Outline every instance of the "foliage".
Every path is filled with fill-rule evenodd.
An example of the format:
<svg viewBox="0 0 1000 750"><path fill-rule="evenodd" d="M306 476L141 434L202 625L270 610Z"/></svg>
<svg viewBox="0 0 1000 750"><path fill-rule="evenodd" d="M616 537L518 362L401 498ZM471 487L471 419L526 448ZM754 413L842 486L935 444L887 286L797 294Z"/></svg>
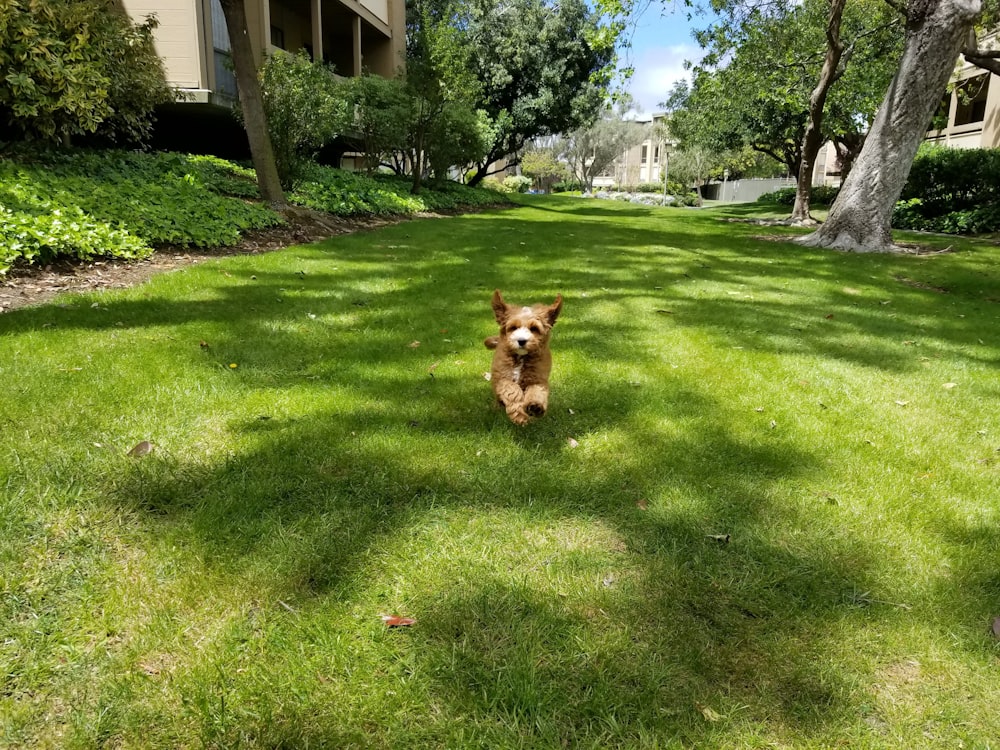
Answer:
<svg viewBox="0 0 1000 750"><path fill-rule="evenodd" d="M309 160L325 145L342 133L349 125L348 99L344 90L338 86L331 67L319 61L313 62L305 52L293 54L278 50L267 57L259 72L267 125L282 186L287 189L292 186ZM235 111L242 120L242 110L236 107Z"/></svg>
<svg viewBox="0 0 1000 750"><path fill-rule="evenodd" d="M0 161L0 207L5 217L0 233L6 251L0 266L9 267L12 262L46 262L57 257L91 258L100 255L130 259L148 255L154 245L170 244L204 247L235 244L244 231L280 224L281 218L259 204L228 196L253 191L252 172L210 157L139 153L123 151L49 151L27 149Z"/></svg>
<svg viewBox="0 0 1000 750"><path fill-rule="evenodd" d="M375 172L381 164L389 162L392 154L405 148L408 138L407 126L412 116L412 103L408 97L403 78L386 78L372 73L350 78L341 83L349 109L354 114L349 129L359 135L369 174Z"/></svg>
<svg viewBox="0 0 1000 750"><path fill-rule="evenodd" d="M297 187L289 196L292 201L306 207L340 216L376 215L408 215L424 211L452 209L464 206L477 206L496 205L501 202L493 191L471 188L447 181L430 182L417 196L411 193L409 181L392 175L379 175L371 176L315 165L303 171L303 178Z"/></svg>
<svg viewBox="0 0 1000 750"><path fill-rule="evenodd" d="M912 165L907 182L893 212L892 223L899 228L932 231L954 234L972 234L1000 232L1000 149L957 149L935 146L926 146L921 148Z"/></svg>
<svg viewBox="0 0 1000 750"><path fill-rule="evenodd" d="M504 187L511 192L521 193L525 193L531 188L533 181L530 177L519 175L511 175L504 178L503 183Z"/></svg>
<svg viewBox="0 0 1000 750"><path fill-rule="evenodd" d="M64 142L73 137L96 132L111 140L141 142L149 135L155 106L174 97L166 83L163 67L152 43L152 33L157 24L153 16L136 25L109 0L0 0L0 113L26 136Z"/></svg>
<svg viewBox="0 0 1000 750"><path fill-rule="evenodd" d="M692 88L682 82L672 93L665 105L674 112L670 129L683 146L699 144L713 151L738 149L747 145L782 162L790 173L798 175L809 97L818 80L825 44L827 2L810 0L800 3L758 3L735 0L719 3L720 19L697 36L707 53L702 63L695 68ZM829 92L822 133L845 149L860 149L861 140L893 73L902 45L902 29L894 10L880 0L863 0L846 6L841 33L846 47L842 76Z"/></svg>
<svg viewBox="0 0 1000 750"><path fill-rule="evenodd" d="M561 156L566 160L573 175L588 190L592 189L594 178L609 168L624 151L640 143L647 135L647 129L633 121L622 120L610 111L606 110L601 118L588 127L574 130L558 140L557 147Z"/></svg>
<svg viewBox="0 0 1000 750"><path fill-rule="evenodd" d="M554 148L533 148L526 151L522 156L520 164L522 173L533 179L536 186L542 189L554 189L554 185L568 176L568 170L565 163L558 160Z"/></svg>
<svg viewBox="0 0 1000 750"><path fill-rule="evenodd" d="M787 206L793 206L796 195L796 187L785 187L762 195L757 198L757 202L777 204ZM839 192L839 188L825 185L813 185L811 191L811 202L817 205L829 205L833 203Z"/></svg>
<svg viewBox="0 0 1000 750"><path fill-rule="evenodd" d="M473 109L483 110L492 126L487 150L479 157L472 184L484 178L499 159L522 152L527 143L538 136L566 132L590 123L605 101L612 68L615 37L602 22L604 14L590 9L584 0L567 0L554 4L541 0L513 0L499 5L492 0L439 0L436 4L438 23L454 29L454 36L445 37L450 43L456 40L466 55L466 64L477 82ZM412 47L407 67L422 60ZM433 45L420 52L421 56L434 53ZM431 0L422 0L421 7L433 5Z"/></svg>

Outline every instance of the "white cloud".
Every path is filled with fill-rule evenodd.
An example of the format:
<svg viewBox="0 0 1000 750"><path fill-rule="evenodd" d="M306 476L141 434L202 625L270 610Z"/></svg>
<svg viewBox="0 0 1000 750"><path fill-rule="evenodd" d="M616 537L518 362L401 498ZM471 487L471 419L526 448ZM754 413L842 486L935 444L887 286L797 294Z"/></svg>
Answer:
<svg viewBox="0 0 1000 750"><path fill-rule="evenodd" d="M662 47L647 47L636 55L633 60L634 72L628 87L636 102L646 114L660 110L659 103L665 100L676 82L683 79L691 82L690 71L684 68L685 59L696 63L701 59L703 52L696 44L679 44Z"/></svg>

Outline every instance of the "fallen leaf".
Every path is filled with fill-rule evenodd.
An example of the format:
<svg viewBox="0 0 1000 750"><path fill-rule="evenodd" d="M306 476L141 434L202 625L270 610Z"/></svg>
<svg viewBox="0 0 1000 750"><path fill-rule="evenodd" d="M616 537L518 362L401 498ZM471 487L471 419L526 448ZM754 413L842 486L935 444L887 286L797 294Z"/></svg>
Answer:
<svg viewBox="0 0 1000 750"><path fill-rule="evenodd" d="M205 341L203 340L201 341L200 342L200 347L205 349L209 348L209 344Z"/></svg>
<svg viewBox="0 0 1000 750"><path fill-rule="evenodd" d="M133 457L142 457L147 455L153 451L153 444L146 440L144 440L135 445L127 454Z"/></svg>
<svg viewBox="0 0 1000 750"><path fill-rule="evenodd" d="M766 410L762 407L757 407L753 410L758 413L762 413Z"/></svg>
<svg viewBox="0 0 1000 750"><path fill-rule="evenodd" d="M949 390L954 388L958 385L955 383L950 382L949 383L945 383L942 387Z"/></svg>
<svg viewBox="0 0 1000 750"><path fill-rule="evenodd" d="M1000 639L1000 617L995 617L992 623L991 629L993 634L996 638Z"/></svg>
<svg viewBox="0 0 1000 750"><path fill-rule="evenodd" d="M909 402L907 401L900 400L896 400L895 402L898 406L903 407L907 406Z"/></svg>
<svg viewBox="0 0 1000 750"><path fill-rule="evenodd" d="M774 430L777 426L777 422L775 420L771 420L769 424L770 429Z"/></svg>
<svg viewBox="0 0 1000 750"><path fill-rule="evenodd" d="M410 348L417 348L421 345L419 340L415 340L408 344L409 349Z"/></svg>
<svg viewBox="0 0 1000 750"><path fill-rule="evenodd" d="M409 626L415 624L416 620L412 618L403 617L398 615L381 615L381 618L386 626L391 628Z"/></svg>
<svg viewBox="0 0 1000 750"><path fill-rule="evenodd" d="M825 319L829 320L834 318L834 315L832 314L828 314L824 316L825 318Z"/></svg>
<svg viewBox="0 0 1000 750"><path fill-rule="evenodd" d="M568 436L567 441L567 442L571 448L575 448L579 446L579 443L573 438Z"/></svg>
<svg viewBox="0 0 1000 750"><path fill-rule="evenodd" d="M731 535L727 533L728 534L715 534L705 535L709 538L722 544L728 544L731 540Z"/></svg>
<svg viewBox="0 0 1000 750"><path fill-rule="evenodd" d="M236 363L230 363L229 366L230 369L236 369L238 368L238 364Z"/></svg>
<svg viewBox="0 0 1000 750"><path fill-rule="evenodd" d="M724 717L710 707L706 705L696 702L695 706L707 721L712 722L718 722Z"/></svg>
<svg viewBox="0 0 1000 750"><path fill-rule="evenodd" d="M641 499L636 502L637 507L641 510L648 510L648 501L645 499Z"/></svg>
<svg viewBox="0 0 1000 750"><path fill-rule="evenodd" d="M432 372L440 365L440 361L430 364L429 371Z"/></svg>
<svg viewBox="0 0 1000 750"><path fill-rule="evenodd" d="M674 314L674 311L665 309L656 309L655 313L671 315Z"/></svg>
<svg viewBox="0 0 1000 750"><path fill-rule="evenodd" d="M484 374L483 372L483 376L486 381L491 381L492 376L490 372L485 372Z"/></svg>

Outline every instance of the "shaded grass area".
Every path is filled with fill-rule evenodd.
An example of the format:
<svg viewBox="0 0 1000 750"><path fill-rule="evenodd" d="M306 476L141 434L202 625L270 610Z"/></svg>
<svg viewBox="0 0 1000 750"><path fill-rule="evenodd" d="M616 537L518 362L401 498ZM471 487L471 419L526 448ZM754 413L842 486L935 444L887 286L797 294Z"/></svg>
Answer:
<svg viewBox="0 0 1000 750"><path fill-rule="evenodd" d="M518 747L985 746L998 735L998 648L987 627L1000 610L998 503L1000 472L998 250L960 240L951 255L877 258L822 252L780 241L796 231L721 222L734 211L678 211L563 198L526 198L518 210L414 222L266 255L225 259L176 272L129 291L81 296L0 316L0 367L7 396L0 402L2 743L15 746L232 747ZM492 404L482 338L494 332L488 297L496 286L514 303L567 298L555 335L552 411L527 429L514 428ZM383 612L415 617L410 629L386 630ZM125 455L141 439L156 445L143 459Z"/></svg>

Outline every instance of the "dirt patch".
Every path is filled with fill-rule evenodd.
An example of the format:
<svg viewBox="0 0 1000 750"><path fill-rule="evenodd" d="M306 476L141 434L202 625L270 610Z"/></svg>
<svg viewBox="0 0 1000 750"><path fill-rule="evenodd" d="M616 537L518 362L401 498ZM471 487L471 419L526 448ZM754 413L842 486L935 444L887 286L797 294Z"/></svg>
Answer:
<svg viewBox="0 0 1000 750"><path fill-rule="evenodd" d="M85 262L81 261L61 260L42 267L29 266L12 268L6 276L0 277L0 313L23 307L44 303L65 292L82 292L126 288L142 283L154 275L219 257L263 253L290 246L406 221L413 217L373 218L341 218L296 208L285 226L247 233L237 245L207 249L160 246L150 258L135 262L107 259ZM420 214L417 216L439 216L439 214Z"/></svg>

